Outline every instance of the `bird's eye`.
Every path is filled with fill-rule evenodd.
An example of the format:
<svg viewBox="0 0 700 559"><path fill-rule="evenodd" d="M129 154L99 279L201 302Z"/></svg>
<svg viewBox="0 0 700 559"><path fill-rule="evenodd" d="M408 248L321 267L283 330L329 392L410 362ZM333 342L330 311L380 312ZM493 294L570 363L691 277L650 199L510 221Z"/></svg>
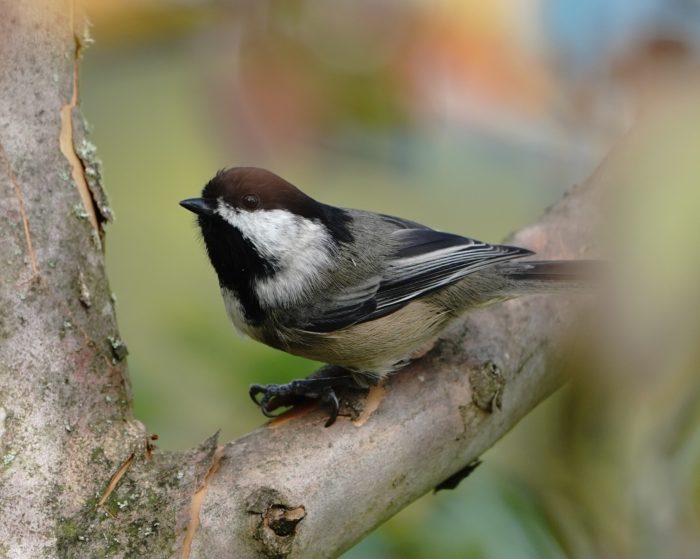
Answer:
<svg viewBox="0 0 700 559"><path fill-rule="evenodd" d="M260 202L259 197L254 194L248 194L242 197L242 204L248 209L253 209L257 208Z"/></svg>

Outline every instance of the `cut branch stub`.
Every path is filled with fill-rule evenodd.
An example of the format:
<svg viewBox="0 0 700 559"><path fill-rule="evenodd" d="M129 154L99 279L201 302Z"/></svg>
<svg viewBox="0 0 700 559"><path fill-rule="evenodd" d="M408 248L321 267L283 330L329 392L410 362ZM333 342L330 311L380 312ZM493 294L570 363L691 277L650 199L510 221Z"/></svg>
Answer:
<svg viewBox="0 0 700 559"><path fill-rule="evenodd" d="M246 510L251 516L251 526L252 536L259 544L259 550L262 555L270 559L282 559L288 556L293 547L297 526L306 517L306 511L303 505L293 506L286 504L286 500L282 494L276 490L268 488L259 488L247 500Z"/></svg>

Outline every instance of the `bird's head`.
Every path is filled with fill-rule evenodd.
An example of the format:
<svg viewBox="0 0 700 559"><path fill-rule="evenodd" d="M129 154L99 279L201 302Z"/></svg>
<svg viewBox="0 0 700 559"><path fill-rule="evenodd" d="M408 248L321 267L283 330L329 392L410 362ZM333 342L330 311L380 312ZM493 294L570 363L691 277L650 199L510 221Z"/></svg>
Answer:
<svg viewBox="0 0 700 559"><path fill-rule="evenodd" d="M271 304L284 304L284 298L294 291L294 286L313 280L313 276L331 265L333 254L339 243L352 238L346 223L350 220L344 211L318 202L282 178L266 170L252 167L237 167L219 172L204 188L201 197L183 200L179 204L196 214L210 260L219 277L220 284L238 291L247 285L263 300L268 299ZM293 290L286 290L282 284L283 278Z"/></svg>

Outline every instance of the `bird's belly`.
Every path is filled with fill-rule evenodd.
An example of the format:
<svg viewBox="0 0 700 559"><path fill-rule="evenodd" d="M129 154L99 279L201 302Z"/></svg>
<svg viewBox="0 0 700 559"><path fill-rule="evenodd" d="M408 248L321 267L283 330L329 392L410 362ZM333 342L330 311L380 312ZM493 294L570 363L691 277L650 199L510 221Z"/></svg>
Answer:
<svg viewBox="0 0 700 559"><path fill-rule="evenodd" d="M449 315L424 302L415 301L388 316L351 326L332 332L318 333L295 330L291 331L285 350L293 354L335 365L346 367L359 372L373 373L380 376L397 368L406 362L413 353L435 337L446 325L450 319Z"/></svg>

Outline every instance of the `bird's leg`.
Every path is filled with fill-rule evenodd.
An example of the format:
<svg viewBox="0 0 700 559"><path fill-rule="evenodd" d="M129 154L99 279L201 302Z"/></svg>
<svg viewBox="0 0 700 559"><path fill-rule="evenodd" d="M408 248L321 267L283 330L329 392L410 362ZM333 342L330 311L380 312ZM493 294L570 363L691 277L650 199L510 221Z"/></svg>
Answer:
<svg viewBox="0 0 700 559"><path fill-rule="evenodd" d="M268 417L277 417L272 412L280 407L293 406L303 399L317 400L330 409L330 414L325 426L328 427L334 423L339 411L339 401L334 389L342 387L360 388L360 386L349 371L340 367L330 365L326 365L306 379L297 379L285 384L250 385L249 394L255 404L259 406L263 414Z"/></svg>

